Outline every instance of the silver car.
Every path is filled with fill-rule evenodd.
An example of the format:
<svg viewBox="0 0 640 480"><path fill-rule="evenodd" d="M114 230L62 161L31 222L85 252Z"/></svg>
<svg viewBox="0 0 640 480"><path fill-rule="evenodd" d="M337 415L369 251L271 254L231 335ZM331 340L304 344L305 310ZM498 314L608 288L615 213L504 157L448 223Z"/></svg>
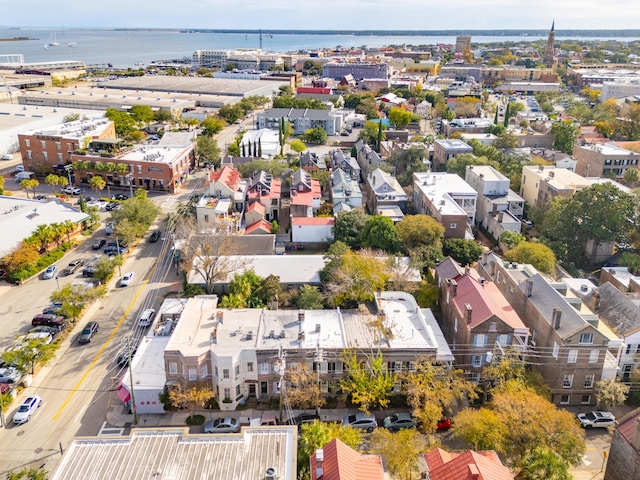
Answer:
<svg viewBox="0 0 640 480"><path fill-rule="evenodd" d="M238 420L233 418L228 417L226 418L219 418L215 420L211 420L207 421L204 425L204 433L237 433L240 429L240 425Z"/></svg>
<svg viewBox="0 0 640 480"><path fill-rule="evenodd" d="M348 426L354 428L365 430L368 432L372 432L378 425L376 420L374 416L368 416L361 412L344 417L342 422L344 426Z"/></svg>

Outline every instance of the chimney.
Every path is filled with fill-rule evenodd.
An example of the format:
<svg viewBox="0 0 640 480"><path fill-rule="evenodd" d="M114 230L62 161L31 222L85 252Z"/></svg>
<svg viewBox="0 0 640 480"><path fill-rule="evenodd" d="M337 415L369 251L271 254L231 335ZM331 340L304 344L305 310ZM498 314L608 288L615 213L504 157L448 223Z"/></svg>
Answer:
<svg viewBox="0 0 640 480"><path fill-rule="evenodd" d="M635 427L633 431L631 442L633 447L636 451L640 451L640 417L636 418L635 425Z"/></svg>
<svg viewBox="0 0 640 480"><path fill-rule="evenodd" d="M527 297L531 297L532 296L533 288L533 280L529 279L527 279L525 283L525 293Z"/></svg>
<svg viewBox="0 0 640 480"><path fill-rule="evenodd" d="M315 451L316 467L316 474L315 478L318 479L322 478L323 474L323 449L320 448Z"/></svg>
<svg viewBox="0 0 640 480"><path fill-rule="evenodd" d="M472 319L472 308L470 304L466 303L465 304L465 317L467 321L467 323L470 323Z"/></svg>
<svg viewBox="0 0 640 480"><path fill-rule="evenodd" d="M488 253L487 251L483 251L481 258L481 263L482 265L486 265L487 263Z"/></svg>
<svg viewBox="0 0 640 480"><path fill-rule="evenodd" d="M457 295L457 283L454 279L450 279L451 292L451 296L454 297Z"/></svg>
<svg viewBox="0 0 640 480"><path fill-rule="evenodd" d="M595 289L593 292L590 303L590 307L593 312L596 312L600 307L600 302L601 298L600 293L598 289Z"/></svg>
<svg viewBox="0 0 640 480"><path fill-rule="evenodd" d="M560 328L562 312L559 308L554 308L552 314L552 322L553 328L557 330L558 329Z"/></svg>
<svg viewBox="0 0 640 480"><path fill-rule="evenodd" d="M497 263L493 261L489 263L489 274L492 278L495 274L496 264Z"/></svg>

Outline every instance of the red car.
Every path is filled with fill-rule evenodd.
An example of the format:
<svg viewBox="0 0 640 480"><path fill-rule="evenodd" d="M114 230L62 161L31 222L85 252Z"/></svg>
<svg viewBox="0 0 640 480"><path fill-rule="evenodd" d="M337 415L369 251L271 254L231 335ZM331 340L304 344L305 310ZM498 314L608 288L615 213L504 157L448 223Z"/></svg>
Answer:
<svg viewBox="0 0 640 480"><path fill-rule="evenodd" d="M437 421L437 425L436 430L439 431L446 431L450 429L452 425L452 423L451 419L444 417Z"/></svg>

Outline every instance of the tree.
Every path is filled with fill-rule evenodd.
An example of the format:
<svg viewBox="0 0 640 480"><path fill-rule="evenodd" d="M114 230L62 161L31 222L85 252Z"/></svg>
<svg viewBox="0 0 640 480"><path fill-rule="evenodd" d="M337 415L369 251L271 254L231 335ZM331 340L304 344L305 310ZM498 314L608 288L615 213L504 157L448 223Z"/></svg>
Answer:
<svg viewBox="0 0 640 480"><path fill-rule="evenodd" d="M464 266L471 265L476 262L483 252L483 248L474 241L458 238L449 238L443 241L443 254L446 256L450 256L459 263Z"/></svg>
<svg viewBox="0 0 640 480"><path fill-rule="evenodd" d="M504 118L504 122L503 124L504 128L508 128L510 115L511 115L510 109L511 103L508 103L505 111Z"/></svg>
<svg viewBox="0 0 640 480"><path fill-rule="evenodd" d="M456 429L454 433L454 437L464 440L474 450L489 450L504 451L503 443L508 434L508 427L502 423L502 420L497 412L488 408L481 408L477 410L468 408L460 412L455 418Z"/></svg>
<svg viewBox="0 0 640 480"><path fill-rule="evenodd" d="M109 120L113 121L116 130L116 134L120 137L126 137L132 132L136 129L134 120L128 113L117 110L112 108L108 108L105 113L105 115Z"/></svg>
<svg viewBox="0 0 640 480"><path fill-rule="evenodd" d="M435 249L442 249L442 240L444 236L444 227L436 220L432 217L427 215L407 215L396 226L397 236L404 247L405 251L409 252L413 249L419 246L429 246Z"/></svg>
<svg viewBox="0 0 640 480"><path fill-rule="evenodd" d="M67 177L63 176L59 176L58 179L58 186L61 188L63 188L69 185L69 181L68 181Z"/></svg>
<svg viewBox="0 0 640 480"><path fill-rule="evenodd" d="M222 118L214 116L208 116L202 121L201 125L203 129L202 131L202 135L207 137L211 137L216 134L220 132L225 128L226 124Z"/></svg>
<svg viewBox="0 0 640 480"><path fill-rule="evenodd" d="M219 117L224 120L229 124L233 124L245 114L242 109L239 105L235 104L233 105L224 105L218 109L218 113Z"/></svg>
<svg viewBox="0 0 640 480"><path fill-rule="evenodd" d="M616 381L612 379L613 380L602 380L595 383L595 395L599 409L607 410L615 406L623 404L626 400L630 390L630 386Z"/></svg>
<svg viewBox="0 0 640 480"><path fill-rule="evenodd" d="M279 231L279 226L277 220L274 219L271 223L270 233L273 234L277 234Z"/></svg>
<svg viewBox="0 0 640 480"><path fill-rule="evenodd" d="M47 471L42 468L28 468L26 467L21 470L17 471L12 471L8 472L6 476L6 480L47 480L48 476Z"/></svg>
<svg viewBox="0 0 640 480"><path fill-rule="evenodd" d="M148 198L145 189L138 189L133 198L130 198L120 203L121 207L119 210L113 210L111 213L111 220L115 226L127 219L135 237L140 238L144 235L159 213L160 209L153 201Z"/></svg>
<svg viewBox="0 0 640 480"><path fill-rule="evenodd" d="M339 385L345 393L351 396L351 402L359 405L360 410L368 414L373 408L384 408L388 406L394 382L394 375L387 370L385 361L381 353L374 355L367 355L363 361L352 351L345 351L342 358L347 374L339 380Z"/></svg>
<svg viewBox="0 0 640 480"><path fill-rule="evenodd" d="M623 176L624 181L629 185L635 185L640 179L640 171L636 168L630 168L625 171L625 172Z"/></svg>
<svg viewBox="0 0 640 480"><path fill-rule="evenodd" d="M508 230L504 230L500 236L500 242L505 245L508 249L512 249L522 243L526 241L526 237L520 233Z"/></svg>
<svg viewBox="0 0 640 480"><path fill-rule="evenodd" d="M146 105L135 105L130 108L130 115L133 120L143 125L147 125L154 120L154 113L151 107Z"/></svg>
<svg viewBox="0 0 640 480"><path fill-rule="evenodd" d="M33 197L35 197L35 191L36 189L39 185L39 181L35 179L25 179L21 181L20 180L19 186L20 184L20 188L26 191L28 190L32 190Z"/></svg>
<svg viewBox="0 0 640 480"><path fill-rule="evenodd" d="M552 250L544 244L531 242L523 242L505 254L504 258L506 261L531 264L537 269L546 273L551 273L555 270L556 259Z"/></svg>
<svg viewBox="0 0 640 480"><path fill-rule="evenodd" d="M336 241L342 242L354 249L360 248L361 244L361 233L368 218L362 209L355 209L353 210L340 212L336 217L334 228L334 237Z"/></svg>
<svg viewBox="0 0 640 480"><path fill-rule="evenodd" d="M285 393L288 401L292 408L309 409L317 409L323 407L326 401L320 383L317 379L317 373L310 370L306 363L297 363L295 367L287 369L285 376L286 388Z"/></svg>
<svg viewBox="0 0 640 480"><path fill-rule="evenodd" d="M196 141L195 153L198 163L208 163L217 169L220 166L221 152L217 142L213 137L204 135L198 137Z"/></svg>
<svg viewBox="0 0 640 480"><path fill-rule="evenodd" d="M386 429L379 428L375 430L371 438L371 450L375 453L381 456L386 466L386 470L395 478L402 480L411 480L415 478L419 478L419 457L425 451L427 444L424 438L414 429L402 429L396 433L392 433Z"/></svg>
<svg viewBox="0 0 640 480"><path fill-rule="evenodd" d="M461 178L465 177L466 168L471 165L490 165L496 167L496 164L485 157L479 157L470 153L464 153L455 156L447 162L446 168L449 173L457 173Z"/></svg>
<svg viewBox="0 0 640 480"><path fill-rule="evenodd" d="M632 274L637 275L640 271L640 255L630 252L624 252L620 257L618 263L622 266L626 266Z"/></svg>
<svg viewBox="0 0 640 480"><path fill-rule="evenodd" d="M412 118L412 114L408 111L403 108L399 107L392 107L389 111L387 115L390 121L394 124L396 128L403 128L411 123Z"/></svg>
<svg viewBox="0 0 640 480"><path fill-rule="evenodd" d="M7 362L11 364L15 364L21 372L33 374L36 362L45 365L51 360L55 358L56 348L53 344L46 344L43 339L36 338L25 341L21 341L13 348L2 354L2 358Z"/></svg>
<svg viewBox="0 0 640 480"><path fill-rule="evenodd" d="M299 153L304 152L307 148L303 141L296 139L289 141L289 146L294 152Z"/></svg>
<svg viewBox="0 0 640 480"><path fill-rule="evenodd" d="M471 118L479 116L480 100L473 97L462 97L457 99L455 103L455 107L454 111L457 118Z"/></svg>
<svg viewBox="0 0 640 480"><path fill-rule="evenodd" d="M397 252L399 248L399 242L398 235L392 220L388 217L379 215L369 216L365 223L361 235L361 243L363 247L381 250L391 253Z"/></svg>
<svg viewBox="0 0 640 480"><path fill-rule="evenodd" d="M102 176L98 175L95 175L90 178L89 183L90 187L98 193L104 189L106 185L106 183Z"/></svg>
<svg viewBox="0 0 640 480"><path fill-rule="evenodd" d="M68 283L58 290L55 290L50 297L51 301L60 302L62 305L60 310L61 314L75 322L87 304L92 302L99 298L103 297L107 293L106 288L102 285L97 287L89 288L83 285L75 285Z"/></svg>
<svg viewBox="0 0 640 480"><path fill-rule="evenodd" d="M122 257L119 255L112 257L102 257L97 261L95 265L94 277L99 283L103 284L109 281L114 275L115 271L115 267L122 264Z"/></svg>
<svg viewBox="0 0 640 480"><path fill-rule="evenodd" d="M183 388L169 388L169 400L172 406L179 408L187 408L191 417L192 417L196 408L201 408L211 399L215 397L214 391L210 388L208 383L204 382L192 382Z"/></svg>
<svg viewBox="0 0 640 480"><path fill-rule="evenodd" d="M317 450L323 447L333 439L337 439L344 443L351 448L357 448L362 442L363 435L361 431L338 423L330 423L315 421L314 422L306 423L301 426L299 437L297 457L298 475L298 479L306 479L310 478L309 467L310 464L309 459Z"/></svg>
<svg viewBox="0 0 640 480"><path fill-rule="evenodd" d="M23 241L16 249L2 259L2 263L6 266L8 272L13 272L32 265L35 265L39 258L39 252L35 245Z"/></svg>
<svg viewBox="0 0 640 480"><path fill-rule="evenodd" d="M526 456L522 463L521 469L518 475L518 480L570 480L573 478L569 471L569 466L559 455L549 448L539 447L534 450Z"/></svg>
<svg viewBox="0 0 640 480"><path fill-rule="evenodd" d="M319 310L324 308L324 305L322 293L319 291L318 287L304 284L300 289L300 292L297 301L297 308L305 310Z"/></svg>
<svg viewBox="0 0 640 480"><path fill-rule="evenodd" d="M48 174L44 180L45 184L50 185L51 187L51 191L53 194L54 188L54 187L58 185L59 183L59 176L54 174Z"/></svg>
<svg viewBox="0 0 640 480"><path fill-rule="evenodd" d="M321 126L317 126L312 128L305 131L303 135L299 136L301 140L308 143L318 144L322 144L326 143L328 136L325 130Z"/></svg>
<svg viewBox="0 0 640 480"><path fill-rule="evenodd" d="M46 251L53 240L53 230L50 225L42 224L37 226L32 236L35 241L39 243L40 251Z"/></svg>
<svg viewBox="0 0 640 480"><path fill-rule="evenodd" d="M376 121L366 121L362 129L359 134L358 138L361 139L369 145L374 147L377 143L379 134L380 122ZM386 135L384 131L385 127L383 124L382 131L382 141L385 141Z"/></svg>
<svg viewBox="0 0 640 480"><path fill-rule="evenodd" d="M570 155L572 154L576 139L579 133L579 128L570 120L561 121L553 123L551 130L552 135L554 135L554 139L553 148Z"/></svg>

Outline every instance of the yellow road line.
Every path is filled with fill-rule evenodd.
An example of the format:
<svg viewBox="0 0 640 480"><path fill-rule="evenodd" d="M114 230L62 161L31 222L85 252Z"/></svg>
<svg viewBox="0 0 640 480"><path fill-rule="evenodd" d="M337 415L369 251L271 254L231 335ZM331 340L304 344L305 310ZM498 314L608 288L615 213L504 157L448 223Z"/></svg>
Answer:
<svg viewBox="0 0 640 480"><path fill-rule="evenodd" d="M67 398L53 417L53 421L57 419L63 410L68 404L97 362L119 329L128 314L144 289L149 280L146 278L141 285L134 297L107 339L80 379L71 391Z"/></svg>

